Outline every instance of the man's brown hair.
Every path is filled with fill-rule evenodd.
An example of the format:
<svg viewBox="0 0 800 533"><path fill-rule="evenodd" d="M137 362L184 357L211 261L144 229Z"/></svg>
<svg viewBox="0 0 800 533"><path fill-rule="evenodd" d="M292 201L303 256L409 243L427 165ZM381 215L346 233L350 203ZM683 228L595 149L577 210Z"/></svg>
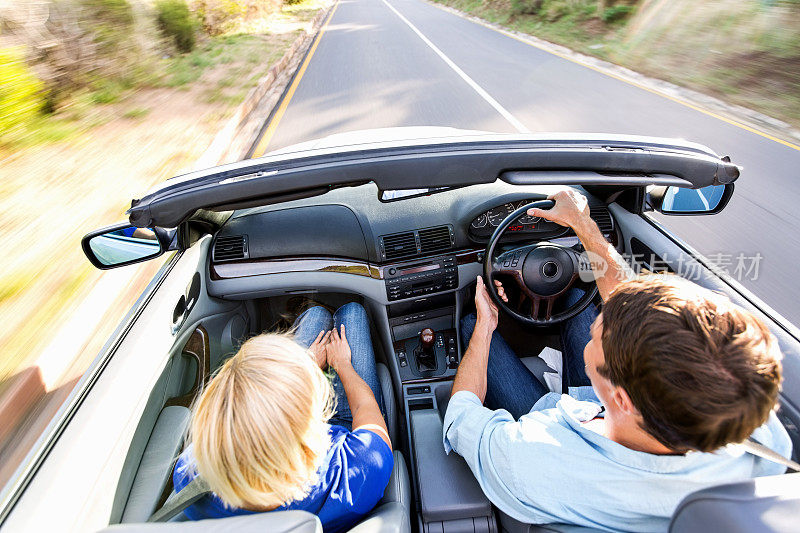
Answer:
<svg viewBox="0 0 800 533"><path fill-rule="evenodd" d="M776 341L764 324L751 313L733 304L726 298L674 276L654 276L634 279L619 286L604 305L602 312L603 327L602 340L605 362L597 370L615 385L623 388L642 417L642 428L670 449L681 452L692 450L710 452L729 443L743 442L758 427L765 423L778 398L781 378L781 355Z"/></svg>

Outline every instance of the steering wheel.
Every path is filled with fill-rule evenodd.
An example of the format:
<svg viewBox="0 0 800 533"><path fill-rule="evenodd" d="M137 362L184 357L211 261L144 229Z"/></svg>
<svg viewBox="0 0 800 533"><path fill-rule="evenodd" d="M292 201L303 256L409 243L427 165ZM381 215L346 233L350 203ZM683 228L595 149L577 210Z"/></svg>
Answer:
<svg viewBox="0 0 800 533"><path fill-rule="evenodd" d="M574 248L544 241L511 249L495 257L495 250L502 236L508 228L531 208L549 209L555 205L551 199L533 202L514 211L496 228L487 245L484 258L484 277L489 294L497 306L519 321L530 325L541 326L556 324L572 318L585 309L597 294L598 290L594 282L583 281L579 275L581 271L588 272L591 267L584 256ZM499 274L515 279L520 291L520 297L516 310L499 297L494 281ZM574 286L582 286L584 294L577 302L554 314L554 302ZM526 299L530 301L529 309L525 304Z"/></svg>

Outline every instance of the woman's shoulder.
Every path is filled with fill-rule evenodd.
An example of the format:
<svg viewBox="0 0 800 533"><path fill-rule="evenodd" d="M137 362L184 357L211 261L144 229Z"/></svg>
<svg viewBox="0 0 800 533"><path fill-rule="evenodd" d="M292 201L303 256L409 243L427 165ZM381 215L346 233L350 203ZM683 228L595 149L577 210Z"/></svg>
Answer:
<svg viewBox="0 0 800 533"><path fill-rule="evenodd" d="M332 437L332 441L328 464L328 469L341 474L347 472L348 478L357 473L367 474L374 479L388 478L392 471L394 459L392 450L378 434L364 428L351 431L339 426L332 426Z"/></svg>

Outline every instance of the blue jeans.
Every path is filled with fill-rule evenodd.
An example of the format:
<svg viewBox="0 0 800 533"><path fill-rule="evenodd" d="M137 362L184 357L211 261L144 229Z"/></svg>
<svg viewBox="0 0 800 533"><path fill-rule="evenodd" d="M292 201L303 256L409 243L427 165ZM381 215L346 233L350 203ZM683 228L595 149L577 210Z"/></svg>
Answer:
<svg viewBox="0 0 800 533"><path fill-rule="evenodd" d="M516 419L528 413L540 398L550 392L528 369L502 337L494 331L490 344L487 373L487 390L484 404L491 409L506 409ZM590 328L598 313L594 305L590 304L584 311L561 325L561 339L564 367L565 381L568 386L579 386L592 385L585 371L583 351L591 338ZM475 313L462 318L460 325L463 346L467 346L474 331L476 320ZM583 295L582 291L575 289L565 295L566 305L571 305L578 301Z"/></svg>
<svg viewBox="0 0 800 533"><path fill-rule="evenodd" d="M369 321L365 310L359 303L351 302L339 308L333 315L326 309L320 306L311 307L299 316L294 322L295 340L304 347L308 348L320 332L331 330L335 325L337 332L344 323L346 337L351 350L351 359L354 370L365 381L372 391L384 416L385 412L381 390L377 375L374 351L371 343ZM352 429L352 416L344 388L338 375L331 369L333 387L337 402L336 413L329 423Z"/></svg>

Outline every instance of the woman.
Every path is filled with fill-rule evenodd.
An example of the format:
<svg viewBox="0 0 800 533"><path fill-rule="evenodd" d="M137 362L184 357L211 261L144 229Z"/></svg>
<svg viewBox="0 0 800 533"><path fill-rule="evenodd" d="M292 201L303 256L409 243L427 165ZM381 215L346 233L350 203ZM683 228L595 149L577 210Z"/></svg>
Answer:
<svg viewBox="0 0 800 533"><path fill-rule="evenodd" d="M276 510L305 510L318 515L326 532L346 531L368 513L382 496L393 469L392 447L381 410L381 397L366 312L359 304L349 303L333 314L321 307L311 307L296 320L293 335L263 334L246 341L235 356L227 360L202 394L193 412L190 430L191 444L177 460L173 476L175 491L181 491L197 474L203 477L215 493L202 498L183 512L191 519L216 518ZM331 381L322 371L329 367L335 372Z"/></svg>

